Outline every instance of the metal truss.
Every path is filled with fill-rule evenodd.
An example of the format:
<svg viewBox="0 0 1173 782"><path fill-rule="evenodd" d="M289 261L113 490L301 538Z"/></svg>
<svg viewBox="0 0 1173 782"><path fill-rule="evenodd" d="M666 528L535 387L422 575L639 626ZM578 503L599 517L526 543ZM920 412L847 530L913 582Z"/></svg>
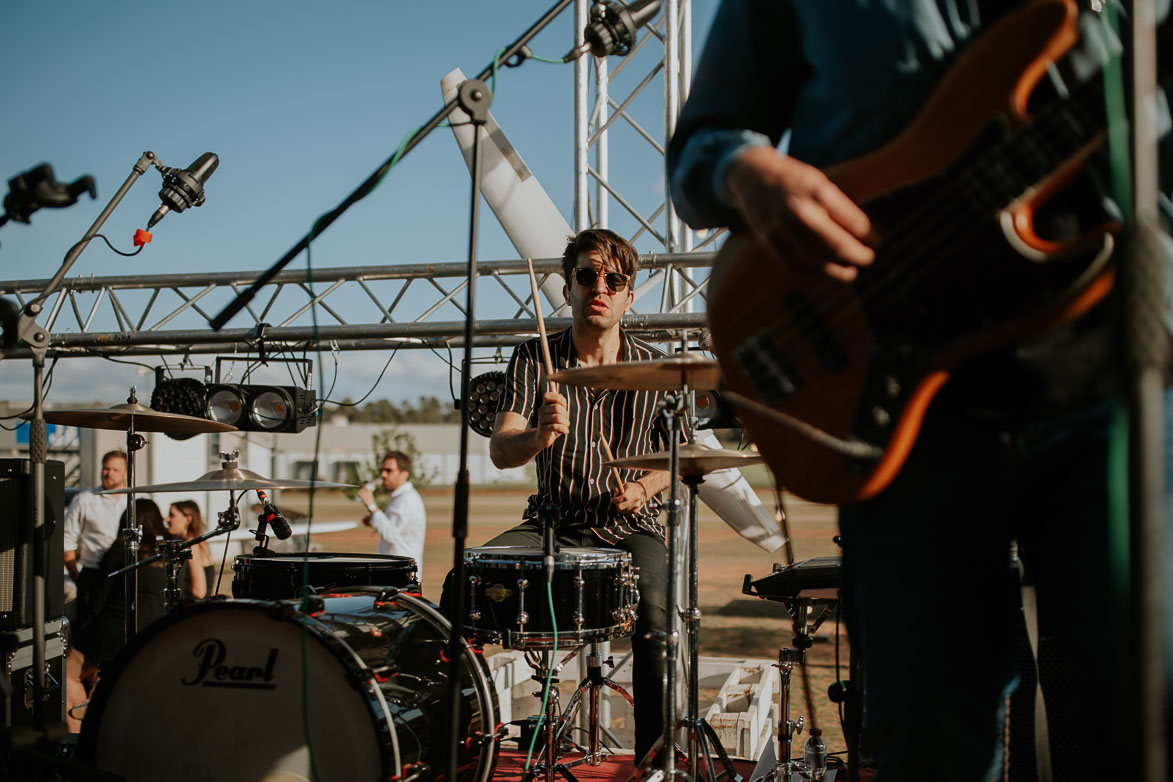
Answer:
<svg viewBox="0 0 1173 782"><path fill-rule="evenodd" d="M41 323L51 334L48 357L139 355L233 354L322 347L340 350L376 350L463 345L467 264L455 262L331 268L281 271L246 310L248 326L212 331L208 323L232 298L260 275L256 272L67 278L45 305ZM683 270L710 266L712 253L644 255L640 265L652 275L636 288L636 300L623 325L632 332L657 342L675 342L704 327L704 313L687 312L688 303L705 295L706 283L675 282ZM478 266L476 347L508 347L538 332L525 260L481 262ZM22 307L42 291L48 280L0 281L0 295L14 295ZM687 285L689 294L674 305L662 308L664 286ZM533 262L540 285L547 275L559 273L559 259L540 259ZM543 314L550 330L570 325L565 306ZM12 351L8 357L28 357L28 352Z"/></svg>
<svg viewBox="0 0 1173 782"><path fill-rule="evenodd" d="M462 262L385 265L282 271L237 319L247 325L215 331L208 326L213 316L261 274L249 271L219 273L69 278L47 302L39 321L51 334L49 357L138 355L241 354L297 349L376 350L462 346L467 266ZM649 238L662 249L640 259L653 275L636 289L636 301L624 324L627 329L655 342L678 342L703 328L708 273L692 274L711 265L714 253L702 251L720 234L712 234L694 248L694 235L680 222L662 188L665 149L691 78L691 0L664 0L661 13L639 36L628 55L612 66L606 58L582 57L575 61L575 229L607 225L645 244ZM475 347L509 347L538 332L525 261L480 262ZM22 307L44 289L47 280L0 281L0 294L15 295ZM576 0L574 26L581 41L591 0ZM637 145L624 151L625 166L613 176L609 164L610 150L623 144ZM543 314L551 331L570 324L564 307ZM557 258L533 262L542 280L560 270ZM612 227L611 203L621 208ZM8 357L28 357L28 351L11 351ZM659 130L647 129L662 120Z"/></svg>
<svg viewBox="0 0 1173 782"><path fill-rule="evenodd" d="M657 200L648 201L647 194L663 188L664 156L680 108L691 84L692 38L692 0L663 0L661 13L641 34L629 53L613 67L607 58L581 58L575 62L575 230L595 225L615 228L635 242L648 237L669 255L711 247L722 232L709 233L694 247L696 237L678 217L665 191ZM662 290L664 308L690 312L696 309L692 275L685 269ZM633 173L627 163L613 175L610 167L611 151L623 151L623 161L639 160L646 164ZM576 30L585 28L590 0L576 0ZM612 202L619 207L612 226ZM620 230L619 225L630 226L630 230ZM663 123L651 130L652 122Z"/></svg>

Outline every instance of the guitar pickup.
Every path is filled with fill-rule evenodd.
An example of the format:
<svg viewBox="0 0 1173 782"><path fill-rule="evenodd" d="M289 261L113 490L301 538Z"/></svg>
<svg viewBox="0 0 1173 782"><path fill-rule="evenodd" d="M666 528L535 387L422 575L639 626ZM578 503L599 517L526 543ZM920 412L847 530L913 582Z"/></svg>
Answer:
<svg viewBox="0 0 1173 782"><path fill-rule="evenodd" d="M799 389L801 381L796 369L771 331L763 330L752 336L742 345L735 350L734 354L757 391L760 397L766 404L777 405L782 403Z"/></svg>

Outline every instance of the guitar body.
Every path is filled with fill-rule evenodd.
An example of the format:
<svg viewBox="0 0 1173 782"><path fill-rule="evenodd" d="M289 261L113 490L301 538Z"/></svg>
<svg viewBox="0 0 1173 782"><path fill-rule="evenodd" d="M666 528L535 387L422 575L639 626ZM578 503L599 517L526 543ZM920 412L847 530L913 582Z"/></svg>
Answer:
<svg viewBox="0 0 1173 782"><path fill-rule="evenodd" d="M928 406L953 369L966 360L1082 314L1106 296L1111 286L1111 225L1062 244L1041 239L1033 232L1033 210L1077 175L1088 155L1103 142L1103 133L1091 125L1062 135L1066 141L1036 162L1023 163L1020 147L1032 148L1052 127L1026 115L1026 102L1047 65L1069 50L1076 39L1076 9L1069 0L1037 0L1005 16L968 46L904 133L874 152L828 170L829 178L867 211L882 240L876 261L848 285L784 262L746 233L733 235L722 249L710 281L708 312L714 345L727 387L782 414L773 416L741 406L739 416L783 488L814 502L847 503L875 496L893 480L911 449ZM860 458L803 433L786 420L797 420L843 442L871 445L876 457Z"/></svg>

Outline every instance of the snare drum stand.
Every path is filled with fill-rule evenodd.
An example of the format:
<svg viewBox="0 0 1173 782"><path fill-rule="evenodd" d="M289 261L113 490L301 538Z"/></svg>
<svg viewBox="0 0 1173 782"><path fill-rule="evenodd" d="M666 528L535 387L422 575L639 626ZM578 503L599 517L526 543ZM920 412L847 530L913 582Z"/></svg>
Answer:
<svg viewBox="0 0 1173 782"><path fill-rule="evenodd" d="M550 686L546 699L541 729L544 734L544 751L545 758L534 765L523 775L523 782L532 782L540 772L544 772L546 782L554 782L556 771L570 782L579 782L569 769L578 763L563 764L558 762L560 741L564 738L559 715L558 673L567 662L577 655L579 649L577 648L556 665L553 659L557 649L525 650L525 660L534 670L533 679L539 683L539 689L535 696L541 698L548 678Z"/></svg>
<svg viewBox="0 0 1173 782"><path fill-rule="evenodd" d="M587 674L568 701L567 707L561 718L561 723L558 733L559 740L567 736L584 696L587 700L588 712L588 746L584 751L584 756L565 765L572 766L586 763L595 766L600 765L604 756L600 739L600 731L605 729L600 725L599 712L599 692L605 686L617 692L634 708L634 699L623 687L603 675L603 665L613 666L613 659L603 660L597 641L590 641L590 650L586 657L587 667ZM608 735L614 742L615 739L608 730ZM570 661L568 656L564 663Z"/></svg>

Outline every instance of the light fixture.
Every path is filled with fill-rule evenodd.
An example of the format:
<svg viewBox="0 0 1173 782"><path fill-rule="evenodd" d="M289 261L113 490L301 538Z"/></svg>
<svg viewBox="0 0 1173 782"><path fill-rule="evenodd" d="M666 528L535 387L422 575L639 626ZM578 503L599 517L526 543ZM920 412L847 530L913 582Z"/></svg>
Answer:
<svg viewBox="0 0 1173 782"><path fill-rule="evenodd" d="M224 384L215 384L207 387L206 416L214 420L232 425L243 431L263 431L279 433L297 433L314 424L316 420L317 399L315 390L291 386Z"/></svg>
<svg viewBox="0 0 1173 782"><path fill-rule="evenodd" d="M468 421L469 427L475 432L488 438L492 433L498 404L505 387L505 373L501 371L490 371L469 380Z"/></svg>

